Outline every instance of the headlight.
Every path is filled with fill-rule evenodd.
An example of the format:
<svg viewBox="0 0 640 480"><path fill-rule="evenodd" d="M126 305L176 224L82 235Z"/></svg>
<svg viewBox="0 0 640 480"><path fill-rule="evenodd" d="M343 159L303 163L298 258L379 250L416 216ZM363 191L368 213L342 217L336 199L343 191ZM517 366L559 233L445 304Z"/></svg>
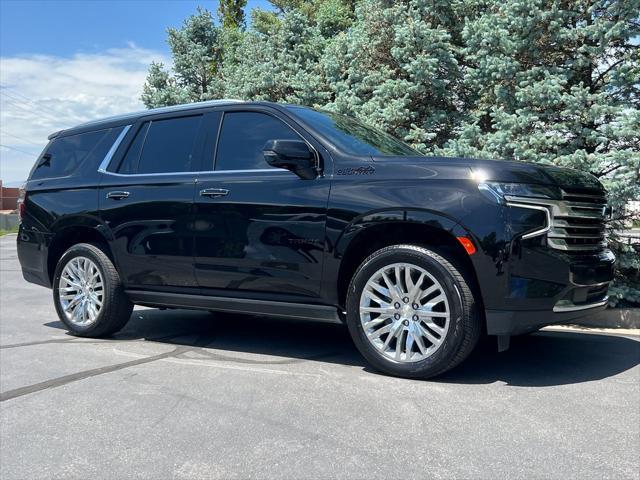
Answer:
<svg viewBox="0 0 640 480"><path fill-rule="evenodd" d="M499 203L505 203L505 197L524 197L550 199L561 199L561 194L559 188L550 186L532 184L512 183L488 182L478 183L479 190L488 198Z"/></svg>

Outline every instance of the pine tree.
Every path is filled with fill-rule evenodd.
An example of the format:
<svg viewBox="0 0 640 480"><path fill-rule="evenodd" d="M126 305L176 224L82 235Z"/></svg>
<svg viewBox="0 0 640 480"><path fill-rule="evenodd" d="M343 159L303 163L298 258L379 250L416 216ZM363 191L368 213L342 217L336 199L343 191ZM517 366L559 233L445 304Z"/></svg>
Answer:
<svg viewBox="0 0 640 480"><path fill-rule="evenodd" d="M233 29L244 29L246 25L245 18L244 7L246 7L247 1L245 0L219 0L218 15L221 23L224 28Z"/></svg>
<svg viewBox="0 0 640 480"><path fill-rule="evenodd" d="M637 40L639 32L638 14L640 5L638 1L503 0L491 3L466 22L463 30L464 86L469 96L466 108L466 117L444 149L444 153L463 156L512 159L555 164L590 172L601 179L610 192L610 203L616 212L611 225L612 240L619 254L619 282L628 285L619 296L640 302L639 255L616 241L615 231L623 226L626 201L640 198L640 118L639 101L640 69ZM614 287L611 292L616 296L619 291Z"/></svg>
<svg viewBox="0 0 640 480"><path fill-rule="evenodd" d="M272 13L254 12L253 20L259 22L252 32L248 32L237 46L233 61L226 63L223 73L225 80L225 95L236 98L281 101L311 105L325 105L329 99L329 89L320 60L326 47L338 32L346 30L353 20L353 6L346 0L318 0L314 2L304 2L293 0L274 2L282 13L278 15Z"/></svg>
<svg viewBox="0 0 640 480"><path fill-rule="evenodd" d="M150 108L161 106L174 105L189 102L190 98L188 91L184 88L177 85L176 79L171 76L162 63L153 62L150 67L149 73L141 95L141 99L146 106Z"/></svg>
<svg viewBox="0 0 640 480"><path fill-rule="evenodd" d="M235 98L278 101L311 105L326 103L326 89L319 65L319 58L324 50L327 39L322 36L318 26L313 24L310 19L294 9L283 16L276 31L267 35L254 32L248 33L238 47L235 57L236 61L224 69L226 95Z"/></svg>
<svg viewBox="0 0 640 480"><path fill-rule="evenodd" d="M448 140L459 115L456 107L460 102L458 87L462 78L449 28L456 13L443 2L438 11L430 0L418 0L391 2L380 0L367 0L360 3L356 11L356 21L346 34L337 36L328 48L323 58L323 65L335 96L330 108L352 115L392 133L427 151Z"/></svg>
<svg viewBox="0 0 640 480"><path fill-rule="evenodd" d="M356 0L269 0L275 10L265 10L258 8L252 9L252 26L255 31L266 34L277 32L282 19L287 13L296 12L301 15L310 23L318 25L323 35L328 39L340 31L344 30L352 23Z"/></svg>
<svg viewBox="0 0 640 480"><path fill-rule="evenodd" d="M217 98L223 93L223 86L218 72L221 67L223 46L225 36L221 28L215 26L211 12L199 7L196 13L188 18L180 29L168 28L168 43L172 52L174 76L172 76L161 66L157 64L152 65L144 88L144 92L141 98L147 107L152 108L176 102L195 101Z"/></svg>

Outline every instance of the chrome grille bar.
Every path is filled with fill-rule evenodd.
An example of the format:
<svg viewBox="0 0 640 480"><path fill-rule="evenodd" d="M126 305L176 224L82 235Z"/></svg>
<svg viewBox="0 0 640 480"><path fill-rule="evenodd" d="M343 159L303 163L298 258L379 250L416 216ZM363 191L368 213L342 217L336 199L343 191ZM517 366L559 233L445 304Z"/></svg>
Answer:
<svg viewBox="0 0 640 480"><path fill-rule="evenodd" d="M573 191L569 192L563 190L563 200L551 200L534 198L514 197L510 196L506 198L508 205L516 206L543 207L549 211L549 220L548 227L528 234L522 238L526 238L546 234L548 245L552 248L565 251L586 252L599 250L606 247L605 226L606 199L601 195Z"/></svg>

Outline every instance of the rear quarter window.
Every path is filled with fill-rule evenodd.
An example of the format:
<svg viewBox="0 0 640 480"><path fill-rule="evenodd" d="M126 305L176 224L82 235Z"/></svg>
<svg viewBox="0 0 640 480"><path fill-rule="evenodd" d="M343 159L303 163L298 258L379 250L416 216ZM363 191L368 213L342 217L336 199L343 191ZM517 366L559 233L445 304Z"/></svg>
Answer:
<svg viewBox="0 0 640 480"><path fill-rule="evenodd" d="M202 115L188 116L147 121L141 125L118 167L111 170L121 174L146 174L169 173L180 173L193 171L199 167L200 158L197 153L199 140L201 136Z"/></svg>
<svg viewBox="0 0 640 480"><path fill-rule="evenodd" d="M31 172L30 179L59 178L86 174L93 170L97 170L100 163L105 156L123 127L117 127L61 137L54 138L47 146L44 151L38 159Z"/></svg>

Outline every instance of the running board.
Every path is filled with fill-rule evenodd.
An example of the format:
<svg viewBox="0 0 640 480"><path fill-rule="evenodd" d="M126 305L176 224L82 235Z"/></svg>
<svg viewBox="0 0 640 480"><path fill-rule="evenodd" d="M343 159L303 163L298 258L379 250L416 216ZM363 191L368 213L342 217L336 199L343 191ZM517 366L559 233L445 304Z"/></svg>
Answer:
<svg viewBox="0 0 640 480"><path fill-rule="evenodd" d="M126 293L132 302L143 306L194 309L269 316L319 321L342 324L336 307L321 305L238 298L160 292L141 290L127 290Z"/></svg>

